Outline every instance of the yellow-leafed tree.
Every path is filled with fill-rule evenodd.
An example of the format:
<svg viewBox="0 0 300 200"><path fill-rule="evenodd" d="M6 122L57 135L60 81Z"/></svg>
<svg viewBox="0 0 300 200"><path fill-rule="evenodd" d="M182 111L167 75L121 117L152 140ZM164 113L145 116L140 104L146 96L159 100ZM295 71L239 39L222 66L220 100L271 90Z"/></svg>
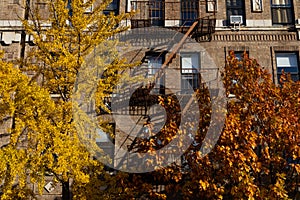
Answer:
<svg viewBox="0 0 300 200"><path fill-rule="evenodd" d="M70 185L74 188L72 192L73 198L90 199L100 199L98 198L108 191L103 191L99 188L107 187L109 177L104 172L102 163L95 160L83 141L85 135L92 135L93 133L81 131L76 127L76 120L74 120L74 111L80 105L73 101L74 95L83 90L87 91L91 83L98 85L96 90L91 90L94 94L89 98L94 98L98 108L104 105L102 99L111 93L119 77L119 72L129 67L124 60L120 60L115 49L117 42L111 39L114 35L128 29L121 24L130 14L123 14L117 15L104 12L112 0L90 1L74 0L70 1L60 0L46 0L42 2L34 2L26 1L26 17L22 21L26 34L33 38L34 46L27 49L26 56L20 59L19 69L10 64L1 61L1 86L0 90L1 118L2 123L11 124L10 128L6 129L4 134L8 138L7 142L1 149L1 177L3 199L25 199L35 195L29 186L33 184L38 185L41 193L45 184L45 174L52 174L55 186L62 185L62 199L71 199ZM82 68L89 70L93 74L96 69L105 73L105 79L99 80L97 75L92 76ZM78 88L78 77L80 73L88 80ZM89 68L91 59L98 64L96 68ZM40 9L39 3L45 4L47 9ZM31 78L27 77L26 73L34 74ZM91 53L96 53L98 56L90 57ZM88 187L92 185L98 188ZM77 115L85 117L87 115ZM55 99L51 98L51 94Z"/></svg>

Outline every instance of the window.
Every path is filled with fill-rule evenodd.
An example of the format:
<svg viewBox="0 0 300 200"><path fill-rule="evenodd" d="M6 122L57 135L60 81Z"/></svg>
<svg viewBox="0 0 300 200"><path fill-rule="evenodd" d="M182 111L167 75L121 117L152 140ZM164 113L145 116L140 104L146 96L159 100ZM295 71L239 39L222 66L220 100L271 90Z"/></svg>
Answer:
<svg viewBox="0 0 300 200"><path fill-rule="evenodd" d="M152 53L146 56L147 62L147 77L150 78L154 76L160 69L164 61L164 59L165 53ZM164 94L165 83L164 82L164 76L162 77L160 77L155 84L156 84L152 92L156 94Z"/></svg>
<svg viewBox="0 0 300 200"><path fill-rule="evenodd" d="M200 61L199 57L199 53L181 53L181 89L182 91L193 88L194 89L200 88L199 87L199 65Z"/></svg>
<svg viewBox="0 0 300 200"><path fill-rule="evenodd" d="M72 12L72 1L70 0L68 0L67 7L67 8L69 11L68 12L69 16L72 16L73 12L72 14L73 10Z"/></svg>
<svg viewBox="0 0 300 200"><path fill-rule="evenodd" d="M137 10L137 6L136 1L128 0L126 2L126 12L136 11Z"/></svg>
<svg viewBox="0 0 300 200"><path fill-rule="evenodd" d="M163 26L164 24L164 13L165 5L164 0L150 0L146 1L136 0L128 0L127 3L127 11L129 11L133 10L138 11L131 19L131 28L139 28L153 26Z"/></svg>
<svg viewBox="0 0 300 200"><path fill-rule="evenodd" d="M242 61L244 56L244 51L235 51L234 53L236 57L239 61ZM249 57L249 53L247 50L246 52Z"/></svg>
<svg viewBox="0 0 300 200"><path fill-rule="evenodd" d="M148 77L152 77L154 76L157 71L158 73L158 71L163 63L162 61L163 59L162 57L158 55L157 57L153 55L154 56L149 56L148 59Z"/></svg>
<svg viewBox="0 0 300 200"><path fill-rule="evenodd" d="M150 19L152 27L153 26L163 26L164 24L164 15L163 17L164 11L164 5L163 0L150 0L149 5L150 3L149 7L150 11L149 10L150 15Z"/></svg>
<svg viewBox="0 0 300 200"><path fill-rule="evenodd" d="M188 26L192 25L192 24L198 17L198 9L199 11L198 5L198 1L194 0L181 0L181 16L182 22L181 20L182 25Z"/></svg>
<svg viewBox="0 0 300 200"><path fill-rule="evenodd" d="M226 0L227 23L229 26L230 22L230 16L237 15L242 16L243 20L243 23L241 24L245 25L246 18L245 17L245 5L244 0Z"/></svg>
<svg viewBox="0 0 300 200"><path fill-rule="evenodd" d="M116 0L113 0L107 7L103 12L106 16L107 15L111 13L112 12L116 15L118 15L118 6L119 8L118 2L120 1Z"/></svg>
<svg viewBox="0 0 300 200"><path fill-rule="evenodd" d="M284 70L284 72L290 73L292 78L294 81L298 81L299 79L299 73L298 56L298 52L277 52L279 53L275 53L277 70L277 74L278 82L279 82L281 74L282 74L282 70Z"/></svg>
<svg viewBox="0 0 300 200"><path fill-rule="evenodd" d="M229 89L229 93L228 97L230 98L234 98L235 96L235 87L236 85L240 85L239 80L239 78L237 77L232 77L231 81L231 85ZM246 51L246 53L249 57L249 52L248 50L241 51L242 48L239 48L239 51L234 51L235 56L238 61L243 61L244 56L244 52ZM242 68L244 64L240 63L238 65L239 68ZM248 47L245 47L245 49L248 49ZM228 53L229 55L229 52Z"/></svg>
<svg viewBox="0 0 300 200"><path fill-rule="evenodd" d="M292 4L291 0L271 0L271 5L272 19L272 23L275 24L281 24L286 25L291 24L293 23Z"/></svg>

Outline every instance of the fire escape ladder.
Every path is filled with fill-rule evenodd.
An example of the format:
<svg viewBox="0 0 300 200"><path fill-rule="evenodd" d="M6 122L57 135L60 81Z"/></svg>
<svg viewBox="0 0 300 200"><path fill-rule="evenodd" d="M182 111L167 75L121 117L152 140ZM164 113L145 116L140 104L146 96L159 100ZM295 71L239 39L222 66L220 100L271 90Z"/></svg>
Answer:
<svg viewBox="0 0 300 200"><path fill-rule="evenodd" d="M153 87L160 77L163 75L164 71L175 56L177 52L178 52L180 48L184 43L186 39L190 36L193 30L194 30L198 23L198 21L195 21L189 28L188 30L178 43L174 45L174 46L171 50L170 54L164 62L161 67L155 75L154 75L152 84L150 85Z"/></svg>
<svg viewBox="0 0 300 200"><path fill-rule="evenodd" d="M198 21L195 21L189 28L188 30L178 43L174 42L174 41L178 33L180 32L176 32L172 39L171 39L169 43L172 47L167 51L170 52L170 53L165 60L160 68L154 75L150 84L145 88L141 88L137 90L133 93L131 106L132 106L129 110L134 111L133 108L138 110L140 110L140 109L136 107L134 108L135 104L137 106L143 106L144 108L145 115L147 115L147 106L151 106L154 102L154 96L150 94L151 90L155 87L156 84L163 75L164 71L167 67L169 63L171 63L174 58L176 54L184 43L187 38L191 35L198 23ZM156 61L163 53L162 51L156 58ZM185 24L184 24L180 27L184 27ZM173 41L174 45L172 46L171 42L172 43ZM134 112L131 112L131 114L134 114ZM142 113L137 113L140 114Z"/></svg>
<svg viewBox="0 0 300 200"><path fill-rule="evenodd" d="M120 146L115 154L118 154L123 146L124 146L127 140L128 140L134 141L130 144L132 145L128 145L128 150L130 151L131 149L129 148L133 147L133 146L136 142L137 138L138 138L142 131L141 129L135 137L134 140L133 140L129 137L132 136L131 134L137 126L138 124L144 116L140 116L137 122L133 128L131 129L130 134L128 134ZM122 159L118 162L118 165L116 167L118 170L127 158L128 159L128 156L123 156L118 159ZM128 162L128 160L126 161ZM128 155L128 152L127 153Z"/></svg>
<svg viewBox="0 0 300 200"><path fill-rule="evenodd" d="M147 115L147 109L145 106L149 106L149 102L144 102L144 105L137 101L143 100L138 96L143 95L151 96L150 92L155 86L155 85L164 74L165 70L175 57L179 50L182 46L188 37L195 38L197 42L207 41L211 41L212 37L211 37L215 30L216 19L215 18L215 0L207 0L213 3L213 14L209 16L200 17L193 22L190 27L187 27L185 23L184 23L179 27L178 32L183 32L185 33L178 43L176 43L169 49L169 53L167 57L158 71L154 75L150 84L146 88L142 88L141 94L136 93L137 97L133 104L137 104L137 106L144 106L145 108L145 115L140 116L136 125L132 128L130 132L121 144L117 152L126 144L128 152L126 152L126 156L122 156L120 162L118 162L117 168L121 167L124 164L128 165L129 159L129 152L131 152L136 148L137 140L144 130L139 130L135 137L132 134L136 128L137 124L141 121L141 119ZM150 20L140 15L138 18L133 17L131 20L131 28L147 27L152 25ZM181 111L183 116L186 113L193 102L195 98L191 97L191 98L182 97L179 101L184 101L185 106L182 111ZM135 1L136 5L132 4L132 7L137 6L139 9L141 1ZM132 142L128 145L127 145L129 140ZM171 41L175 42L174 41L175 35ZM125 161L127 158L127 163L124 163Z"/></svg>
<svg viewBox="0 0 300 200"><path fill-rule="evenodd" d="M149 95L150 91L154 88L155 84L157 81L163 74L164 69L166 69L168 65L172 60L180 48L191 33L194 29L198 23L198 21L195 21L186 33L181 39L179 43L175 44L170 54L164 62L161 67L158 71L154 76L153 81L150 86L146 89L142 89L143 95L141 96L145 97L145 95ZM128 135L124 140L119 148L120 151L120 149L126 142L126 141L130 139L130 136L131 134L134 130L136 126L134 127L133 127ZM132 148L135 144L136 140L136 138L135 138L132 143L133 144L129 145L129 149L132 150ZM141 100L141 99L137 97L142 95L138 93L137 93L136 92L137 100ZM139 118L138 122L145 116L143 115ZM137 102L132 102L135 103ZM137 103L139 103L138 101Z"/></svg>
<svg viewBox="0 0 300 200"><path fill-rule="evenodd" d="M182 38L179 43L175 44L173 48L170 50L172 50L170 54L167 58L162 65L160 69L155 75L153 79L153 81L148 89L149 93L153 87L154 89L155 84L158 80L164 73L164 68L165 70L168 66L168 65L172 60L175 56L177 52L178 52L180 48L184 43L188 36L190 36L193 32L196 27L197 29L197 26L199 22L199 20L196 20ZM194 98L192 97L187 96L180 94L183 95L179 98L179 102L184 105L185 105L181 112L182 115L185 115L186 112L188 112L188 110L194 101ZM137 137L132 141L131 145L128 145L128 150L131 151L135 148L136 148ZM202 29L204 26L203 24Z"/></svg>
<svg viewBox="0 0 300 200"><path fill-rule="evenodd" d="M168 66L168 65L172 60L175 56L177 52L178 52L180 48L184 43L186 39L190 36L192 32L195 28L198 23L198 21L195 21L190 27L183 37L181 39L179 42L180 43L175 44L171 50L170 54L164 62L161 67L155 75L154 75L152 83L149 85L151 86L146 89L148 93L143 95L149 95L147 96L151 97L150 92L154 87L158 80L158 79L162 77L164 73L164 68L165 70ZM136 144L138 136L138 135L142 133L139 132L137 136L135 138L129 146L128 144L128 150L131 151L132 151ZM123 142L120 147L121 148L129 138L133 129L132 130L128 135ZM191 97L189 104L191 104L193 99ZM125 160L121 160L123 161L119 163L121 164Z"/></svg>

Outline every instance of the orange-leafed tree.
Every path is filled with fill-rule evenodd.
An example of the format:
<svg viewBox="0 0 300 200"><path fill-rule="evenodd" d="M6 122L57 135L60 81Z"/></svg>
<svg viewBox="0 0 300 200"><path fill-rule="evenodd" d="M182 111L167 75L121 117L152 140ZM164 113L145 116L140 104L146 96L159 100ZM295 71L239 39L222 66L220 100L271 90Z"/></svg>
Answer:
<svg viewBox="0 0 300 200"><path fill-rule="evenodd" d="M296 198L299 193L298 189L300 185L300 127L299 123L300 113L299 108L300 98L300 82L293 82L287 73L283 75L279 85L274 84L270 73L259 65L258 61L251 58L245 53L241 62L235 56L233 51L229 53L222 75L222 79L228 96L234 97L228 98L226 120L218 142L209 154L203 157L200 148L211 119L210 98L205 88L197 91L198 102L201 115L197 134L194 138L195 141L183 155L185 166L179 166L178 162L150 173L138 174L130 174L129 179L134 181L123 180L124 187L130 187L132 191L136 191L136 195L141 195L153 199L283 199ZM153 189L155 185L164 185L160 192ZM163 105L170 110L178 105ZM174 101L165 101L171 103Z"/></svg>
<svg viewBox="0 0 300 200"><path fill-rule="evenodd" d="M287 74L283 76L281 85L275 85L272 80L270 73L259 65L257 60L249 58L246 52L241 62L236 58L233 52L229 53L223 74L223 81L228 95L234 96L234 98L228 100L227 115L224 128L218 143L210 154L203 158L195 156L190 160L191 172L190 177L191 181L187 181L183 190L189 199L196 196L207 198L242 199L282 199L293 198L297 195L300 178L299 174L300 160L300 154L299 139L300 135L299 126L299 116L300 118L299 106L300 82L294 83Z"/></svg>

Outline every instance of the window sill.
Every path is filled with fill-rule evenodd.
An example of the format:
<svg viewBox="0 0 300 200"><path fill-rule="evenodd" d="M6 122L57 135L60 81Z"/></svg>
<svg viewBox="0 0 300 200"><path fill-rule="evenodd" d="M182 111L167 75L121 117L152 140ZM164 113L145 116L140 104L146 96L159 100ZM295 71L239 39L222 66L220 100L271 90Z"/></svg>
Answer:
<svg viewBox="0 0 300 200"><path fill-rule="evenodd" d="M236 26L236 30L243 31L251 31L253 30L258 31L256 30L265 31L286 31L290 30L295 26L270 26L260 27L262 26L257 27L251 26L253 27L246 26L242 26L240 27ZM216 31L233 31L231 30L235 27L231 26L220 26L215 28ZM300 28L300 24L298 27L299 28ZM295 27L297 28L297 26Z"/></svg>

